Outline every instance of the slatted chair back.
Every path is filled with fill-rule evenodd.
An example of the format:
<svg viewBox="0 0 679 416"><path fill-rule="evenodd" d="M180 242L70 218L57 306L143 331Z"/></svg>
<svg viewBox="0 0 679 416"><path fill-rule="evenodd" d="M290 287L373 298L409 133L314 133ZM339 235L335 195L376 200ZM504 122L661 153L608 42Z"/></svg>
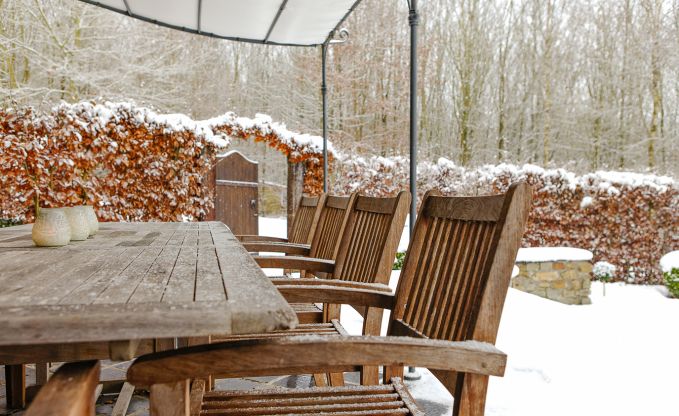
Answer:
<svg viewBox="0 0 679 416"><path fill-rule="evenodd" d="M337 247L336 268L333 274L333 278L343 280L370 283L388 283L399 242L402 234L410 202L410 192L402 191L397 196L388 198L380 198L358 195L355 199L347 220L339 246Z"/></svg>
<svg viewBox="0 0 679 416"><path fill-rule="evenodd" d="M322 205L323 196L302 196L298 207L295 214L288 238L289 243L304 244L310 244L312 240L314 228L320 214L320 209Z"/></svg>
<svg viewBox="0 0 679 416"><path fill-rule="evenodd" d="M352 196L341 196L327 195L322 206L317 224L314 231L311 246L310 257L332 260L334 258L340 239L351 202Z"/></svg>
<svg viewBox="0 0 679 416"><path fill-rule="evenodd" d="M397 299L389 327L389 335L402 335L453 341L474 340L495 343L502 310L530 207L531 189L526 183L511 185L506 194L475 197L442 197L430 192L424 198L404 265L396 295ZM455 397L456 414L466 414L460 407L472 403L484 403L488 377L479 379L467 374L436 372L439 378ZM397 375L400 369L389 369ZM476 395L471 402L469 395Z"/></svg>

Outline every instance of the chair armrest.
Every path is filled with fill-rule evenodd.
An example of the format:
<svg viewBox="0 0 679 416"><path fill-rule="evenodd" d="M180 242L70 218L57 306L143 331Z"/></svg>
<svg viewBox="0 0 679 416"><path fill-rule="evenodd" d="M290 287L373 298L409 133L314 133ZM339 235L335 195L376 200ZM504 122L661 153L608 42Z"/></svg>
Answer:
<svg viewBox="0 0 679 416"><path fill-rule="evenodd" d="M275 242L263 242L243 242L243 246L250 252L272 252L283 253L291 255L295 255L308 256L310 253L310 245L304 244L285 243Z"/></svg>
<svg viewBox="0 0 679 416"><path fill-rule="evenodd" d="M277 242L286 243L290 241L287 238L267 236L253 235L236 235L236 237L241 243L250 242Z"/></svg>
<svg viewBox="0 0 679 416"><path fill-rule="evenodd" d="M393 294L381 291L348 287L344 288L331 285L303 286L286 285L277 285L276 287L289 303L320 303L343 304L354 306L365 306L386 309L393 309L395 298Z"/></svg>
<svg viewBox="0 0 679 416"><path fill-rule="evenodd" d="M276 286L280 285L285 286L332 286L342 288L351 288L373 290L388 293L393 293L390 287L384 284L378 283L370 283L358 282L334 279L306 278L296 278L284 277L271 280Z"/></svg>
<svg viewBox="0 0 679 416"><path fill-rule="evenodd" d="M278 268L322 272L330 273L334 272L335 266L334 261L314 258L291 256L252 256L261 268Z"/></svg>
<svg viewBox="0 0 679 416"><path fill-rule="evenodd" d="M151 385L159 383L170 383L192 378L204 378L211 374L228 375L232 373L239 374L249 371L285 370L287 374L297 374L299 370L307 371L311 368L325 368L352 365L366 365L371 366L388 365L392 366L413 365L433 369L485 375L504 376L507 356L490 344L473 341L457 342L401 337L378 337L374 336L344 337L299 336L257 341L244 340L204 345L142 356L128 369L127 376L129 382L136 385Z"/></svg>
<svg viewBox="0 0 679 416"><path fill-rule="evenodd" d="M84 362L69 363L62 365L50 379L46 385L42 387L26 412L26 416L42 416L46 415L63 416L77 416L95 413L95 391L99 382L100 366L99 361L82 361Z"/></svg>

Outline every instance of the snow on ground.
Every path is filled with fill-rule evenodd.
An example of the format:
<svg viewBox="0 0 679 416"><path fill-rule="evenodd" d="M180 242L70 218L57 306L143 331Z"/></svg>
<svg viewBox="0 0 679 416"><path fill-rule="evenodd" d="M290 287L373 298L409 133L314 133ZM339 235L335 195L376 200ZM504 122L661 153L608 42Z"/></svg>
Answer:
<svg viewBox="0 0 679 416"><path fill-rule="evenodd" d="M668 299L658 287L627 285L621 283L607 284L605 298L600 282L592 282L592 305L565 305L512 289L508 293L496 346L509 355L505 378L491 378L486 414L490 416L573 415L645 415L664 416L676 415L676 387L679 383L679 362L675 359L679 347L679 332L674 321L679 315L679 299ZM452 398L427 370L421 369L422 379L409 384L416 399L448 406L441 414L451 414ZM360 315L345 306L342 311L342 321L352 335L360 333ZM260 218L260 232L268 234L276 230L285 232L285 220ZM393 272L390 286L396 288L399 272Z"/></svg>

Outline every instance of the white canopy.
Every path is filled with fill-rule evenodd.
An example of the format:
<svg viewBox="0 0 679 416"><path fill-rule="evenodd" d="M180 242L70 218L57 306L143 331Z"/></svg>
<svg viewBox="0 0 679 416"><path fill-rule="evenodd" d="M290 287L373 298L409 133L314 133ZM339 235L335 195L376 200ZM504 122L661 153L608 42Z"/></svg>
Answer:
<svg viewBox="0 0 679 416"><path fill-rule="evenodd" d="M98 0L80 0L85 2L109 9L132 17L171 28L213 37L246 42L298 46L316 46L325 43L353 10L361 0Z"/></svg>

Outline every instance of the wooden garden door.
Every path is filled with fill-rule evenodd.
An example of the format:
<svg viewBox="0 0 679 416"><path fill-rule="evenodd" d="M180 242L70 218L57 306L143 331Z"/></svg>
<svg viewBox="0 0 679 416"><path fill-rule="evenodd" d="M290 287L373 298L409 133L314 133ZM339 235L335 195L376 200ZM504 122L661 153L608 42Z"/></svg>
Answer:
<svg viewBox="0 0 679 416"><path fill-rule="evenodd" d="M258 162L250 160L238 151L231 151L219 159L215 167L215 219L226 224L234 234L258 234Z"/></svg>

